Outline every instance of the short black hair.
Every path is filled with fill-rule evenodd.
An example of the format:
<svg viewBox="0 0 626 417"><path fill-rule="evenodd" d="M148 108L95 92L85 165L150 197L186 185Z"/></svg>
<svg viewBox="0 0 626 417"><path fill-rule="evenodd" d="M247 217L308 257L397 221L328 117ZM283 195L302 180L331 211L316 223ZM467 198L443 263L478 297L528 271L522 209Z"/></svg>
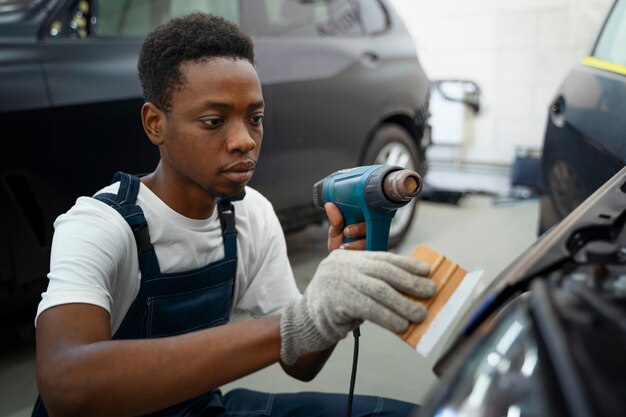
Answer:
<svg viewBox="0 0 626 417"><path fill-rule="evenodd" d="M183 85L185 81L179 67L185 61L200 62L217 57L225 57L235 59L245 59L254 65L254 48L251 39L235 24L219 16L197 12L177 17L157 27L147 35L142 45L138 61L139 76L143 90L144 99L154 104L159 108L167 112L171 111L171 94L173 89Z"/></svg>

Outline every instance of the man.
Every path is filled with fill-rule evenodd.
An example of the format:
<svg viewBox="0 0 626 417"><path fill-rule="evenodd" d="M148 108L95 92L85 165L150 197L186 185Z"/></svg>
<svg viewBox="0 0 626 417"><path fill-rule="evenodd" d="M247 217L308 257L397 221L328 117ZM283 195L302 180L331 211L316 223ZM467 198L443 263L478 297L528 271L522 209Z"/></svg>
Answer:
<svg viewBox="0 0 626 417"><path fill-rule="evenodd" d="M159 147L161 159L153 173L140 177L118 172L113 183L92 197L81 197L70 210L56 220L48 287L37 314L37 376L41 395L33 414L122 416L143 414L228 416L233 415L342 415L346 396L310 393L273 395L237 389L223 396L217 387L279 361L288 375L310 381L324 364L335 344L364 320L371 320L395 332L404 330L410 321L423 321L426 307L403 296L399 291L426 298L434 293L434 284L418 274L427 275L429 269L411 259L388 253L341 250L362 248L362 242L343 244L342 216L334 206L328 207L330 256L322 262L302 297L293 280L281 228L269 202L245 184L252 178L262 140L264 103L250 39L231 23L214 16L196 13L175 19L153 31L144 42L137 65L146 101L140 114L150 142ZM414 405L392 400L358 396L354 402L355 415L409 415ZM249 312L257 319L235 323L227 323L232 310ZM350 228L356 237L364 235L363 224Z"/></svg>

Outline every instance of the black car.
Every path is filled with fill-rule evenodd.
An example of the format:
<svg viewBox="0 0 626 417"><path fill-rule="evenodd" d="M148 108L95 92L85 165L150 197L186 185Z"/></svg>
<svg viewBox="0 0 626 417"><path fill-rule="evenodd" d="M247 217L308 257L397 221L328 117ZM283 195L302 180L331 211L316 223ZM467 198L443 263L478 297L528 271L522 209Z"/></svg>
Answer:
<svg viewBox="0 0 626 417"><path fill-rule="evenodd" d="M541 200L541 207L539 232L542 233L562 219L621 168L626 161L626 0L617 0L613 3L589 55L567 75L549 109L549 115L544 140L542 162L542 183L546 194Z"/></svg>
<svg viewBox="0 0 626 417"><path fill-rule="evenodd" d="M623 168L560 223L542 236L493 281L491 285L469 310L468 318L457 328L456 337L434 368L441 379L419 413L419 417L444 416L472 417L493 416L572 416L576 417L623 416L626 403L626 230L626 168Z"/></svg>
<svg viewBox="0 0 626 417"><path fill-rule="evenodd" d="M137 56L143 37L155 26L175 16L199 9L220 15L240 25L254 40L259 74L266 102L265 137L261 159L251 185L266 195L273 204L286 233L323 219L324 213L313 205L310 189L316 181L341 168L378 163L404 166L426 175L425 149L429 141L428 109L429 82L417 59L414 41L389 3L377 0L240 0L236 1L110 0L0 0L0 121L3 150L0 165L0 313L37 300L46 283L54 218L70 207L79 195L90 195L108 183L117 169L138 174L153 170L159 154L144 135L139 113L143 102L136 68ZM391 230L390 246L397 244L408 230L414 213L414 206L398 211Z"/></svg>

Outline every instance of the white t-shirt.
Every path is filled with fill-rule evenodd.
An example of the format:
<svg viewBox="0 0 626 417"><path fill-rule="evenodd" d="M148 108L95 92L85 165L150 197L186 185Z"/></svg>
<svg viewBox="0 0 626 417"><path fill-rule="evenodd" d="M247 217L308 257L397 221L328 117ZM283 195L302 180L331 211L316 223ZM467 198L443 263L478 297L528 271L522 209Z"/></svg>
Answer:
<svg viewBox="0 0 626 417"><path fill-rule="evenodd" d="M88 197L80 197L68 212L59 216L55 221L48 287L38 307L37 318L45 309L58 305L72 303L85 303L97 305L107 310L111 316L111 332L115 333L138 292L140 285L140 276L136 243L130 227L117 211L101 201ZM234 290L233 311L249 312L254 317L279 313L289 300L300 297L289 262L283 232L270 202L254 189L247 187L245 199L233 203L235 208L237 236L237 270ZM199 268L224 257L222 233L216 207L211 217L205 220L189 219L170 208L147 187L141 184L136 202L143 210L162 273L174 273ZM99 191L116 194L120 183L115 183Z"/></svg>

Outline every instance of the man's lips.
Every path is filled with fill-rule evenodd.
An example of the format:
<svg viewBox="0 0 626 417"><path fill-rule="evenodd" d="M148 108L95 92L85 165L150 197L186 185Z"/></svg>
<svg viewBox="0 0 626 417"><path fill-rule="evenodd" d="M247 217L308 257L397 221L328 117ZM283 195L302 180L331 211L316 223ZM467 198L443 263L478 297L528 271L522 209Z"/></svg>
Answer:
<svg viewBox="0 0 626 417"><path fill-rule="evenodd" d="M240 183L245 183L249 181L252 177L256 164L250 161L245 162L240 162L232 164L228 166L222 170L223 175L228 179L233 182Z"/></svg>

